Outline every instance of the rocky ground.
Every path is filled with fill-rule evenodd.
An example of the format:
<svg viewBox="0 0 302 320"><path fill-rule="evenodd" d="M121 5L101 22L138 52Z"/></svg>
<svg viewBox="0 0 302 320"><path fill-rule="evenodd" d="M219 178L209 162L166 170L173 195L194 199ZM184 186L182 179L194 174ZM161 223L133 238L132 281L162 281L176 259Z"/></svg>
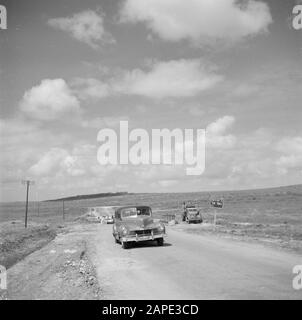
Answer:
<svg viewBox="0 0 302 320"><path fill-rule="evenodd" d="M7 276L8 289L0 292L1 299L101 299L101 292L96 277L94 268L90 261L87 251L86 243L93 232L93 225L84 224L80 225L72 224L64 229L55 239L40 249L29 255L15 265L8 269Z"/></svg>

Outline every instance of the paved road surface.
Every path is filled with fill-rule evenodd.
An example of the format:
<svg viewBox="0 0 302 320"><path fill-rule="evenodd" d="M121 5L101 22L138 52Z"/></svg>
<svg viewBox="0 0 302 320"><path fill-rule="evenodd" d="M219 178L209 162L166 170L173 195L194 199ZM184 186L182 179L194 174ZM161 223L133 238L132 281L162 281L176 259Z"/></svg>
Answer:
<svg viewBox="0 0 302 320"><path fill-rule="evenodd" d="M283 299L302 299L302 290L298 291L293 290L292 285L293 275L292 271L293 265L302 264L302 258L297 255L255 244L225 239L209 235L194 235L169 228L165 246L159 247L154 244L141 244L128 250L123 250L119 244L115 244L111 234L112 226L108 225L99 225L94 239L90 242L89 249L92 261L96 267L100 285L106 299Z"/></svg>

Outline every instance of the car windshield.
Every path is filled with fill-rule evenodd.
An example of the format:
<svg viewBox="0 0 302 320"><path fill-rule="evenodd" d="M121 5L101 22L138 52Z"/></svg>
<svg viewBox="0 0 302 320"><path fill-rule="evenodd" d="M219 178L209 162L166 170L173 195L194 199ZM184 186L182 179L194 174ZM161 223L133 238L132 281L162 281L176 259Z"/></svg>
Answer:
<svg viewBox="0 0 302 320"><path fill-rule="evenodd" d="M135 218L141 215L146 215L151 216L151 209L147 207L132 207L130 208L126 208L121 210L121 217L124 218Z"/></svg>
<svg viewBox="0 0 302 320"><path fill-rule="evenodd" d="M188 212L191 213L196 213L197 211L197 209L195 208L192 208L188 209Z"/></svg>

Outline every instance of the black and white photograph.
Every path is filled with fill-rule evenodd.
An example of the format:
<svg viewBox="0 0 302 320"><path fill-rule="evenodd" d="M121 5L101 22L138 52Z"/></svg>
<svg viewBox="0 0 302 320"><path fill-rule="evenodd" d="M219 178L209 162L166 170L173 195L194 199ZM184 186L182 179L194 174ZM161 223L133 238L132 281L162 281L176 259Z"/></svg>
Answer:
<svg viewBox="0 0 302 320"><path fill-rule="evenodd" d="M302 300L302 0L0 0L0 300L94 300L98 318L160 316L202 316L201 300ZM140 309L134 302L146 303Z"/></svg>

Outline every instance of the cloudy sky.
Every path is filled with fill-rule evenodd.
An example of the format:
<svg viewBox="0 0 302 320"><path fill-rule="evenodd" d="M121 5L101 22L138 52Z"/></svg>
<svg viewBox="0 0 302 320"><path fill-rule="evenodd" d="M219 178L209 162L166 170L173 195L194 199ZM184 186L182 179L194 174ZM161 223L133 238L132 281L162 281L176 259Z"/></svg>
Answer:
<svg viewBox="0 0 302 320"><path fill-rule="evenodd" d="M302 113L301 109L302 85L302 31L294 30L291 25L294 0L185 0L56 0L50 1L33 0L19 1L2 1L8 12L8 30L0 32L0 145L1 201L24 200L24 188L19 181L27 177L36 181L31 200L42 199L78 194L114 191L145 192L171 192L257 188L302 183ZM202 176L186 176L183 166L144 165L136 166L131 165L101 166L97 161L97 132L103 128L118 128L120 120L128 120L130 128L143 128L147 130L154 128L206 128L208 133L206 149L206 170Z"/></svg>

